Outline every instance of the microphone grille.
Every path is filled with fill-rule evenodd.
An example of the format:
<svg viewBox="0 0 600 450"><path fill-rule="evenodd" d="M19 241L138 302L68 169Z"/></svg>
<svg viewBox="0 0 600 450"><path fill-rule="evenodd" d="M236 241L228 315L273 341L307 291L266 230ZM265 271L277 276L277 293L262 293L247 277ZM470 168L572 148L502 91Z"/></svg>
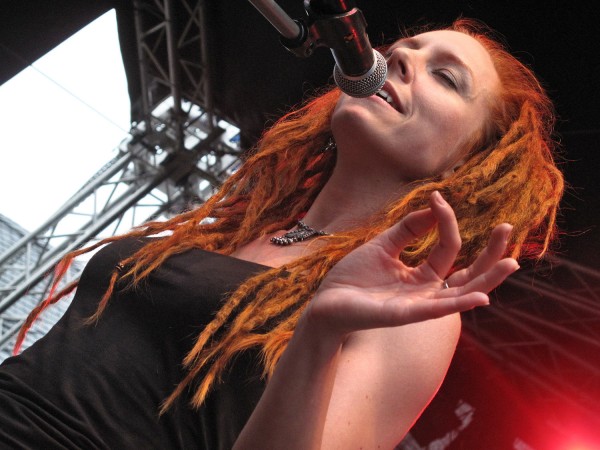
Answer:
<svg viewBox="0 0 600 450"><path fill-rule="evenodd" d="M357 77L350 77L343 74L336 63L334 67L334 80L337 86L345 93L353 97L361 98L371 96L380 90L383 86L386 80L387 74L387 63L384 57L378 51L374 50L375 60L373 67L364 75Z"/></svg>

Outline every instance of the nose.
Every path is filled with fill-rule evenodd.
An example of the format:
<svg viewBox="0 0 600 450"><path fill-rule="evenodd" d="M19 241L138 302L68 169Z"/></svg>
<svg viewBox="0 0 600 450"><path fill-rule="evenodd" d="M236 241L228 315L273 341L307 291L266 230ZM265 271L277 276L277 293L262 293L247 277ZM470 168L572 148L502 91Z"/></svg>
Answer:
<svg viewBox="0 0 600 450"><path fill-rule="evenodd" d="M403 47L398 47L393 50L388 60L388 71L396 75L405 83L410 83L414 76L415 69L414 50Z"/></svg>

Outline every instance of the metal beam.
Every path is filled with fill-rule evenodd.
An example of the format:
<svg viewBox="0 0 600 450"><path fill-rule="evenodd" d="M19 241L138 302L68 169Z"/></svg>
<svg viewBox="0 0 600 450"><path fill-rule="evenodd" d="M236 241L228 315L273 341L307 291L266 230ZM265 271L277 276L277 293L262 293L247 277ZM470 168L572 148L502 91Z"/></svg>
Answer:
<svg viewBox="0 0 600 450"><path fill-rule="evenodd" d="M0 287L0 320L15 321L9 309L29 292L40 292L39 302L47 296L52 270L65 254L96 240L122 232L158 216L164 212L176 213L187 207L190 200L205 201L224 180L235 170L241 151L235 139L240 129L221 121L219 128L207 124L206 113L196 105L184 104L189 112L183 119L182 148L173 141L170 125L173 121L172 99L168 98L152 112L154 127L147 132L141 122L120 146L118 156L105 166L49 219L36 230L21 239L0 257L0 274L6 274L9 281ZM0 336L0 346L9 341L16 330L16 326ZM123 223L127 214L132 216L132 223ZM31 246L36 246L35 257L31 251Z"/></svg>

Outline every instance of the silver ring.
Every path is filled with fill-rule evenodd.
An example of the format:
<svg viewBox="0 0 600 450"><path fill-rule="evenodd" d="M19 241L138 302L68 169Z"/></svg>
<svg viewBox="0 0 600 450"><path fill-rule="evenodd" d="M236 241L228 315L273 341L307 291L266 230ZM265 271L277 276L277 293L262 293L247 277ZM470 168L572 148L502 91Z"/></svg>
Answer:
<svg viewBox="0 0 600 450"><path fill-rule="evenodd" d="M447 280L444 280L442 287L442 289L448 289L449 287Z"/></svg>

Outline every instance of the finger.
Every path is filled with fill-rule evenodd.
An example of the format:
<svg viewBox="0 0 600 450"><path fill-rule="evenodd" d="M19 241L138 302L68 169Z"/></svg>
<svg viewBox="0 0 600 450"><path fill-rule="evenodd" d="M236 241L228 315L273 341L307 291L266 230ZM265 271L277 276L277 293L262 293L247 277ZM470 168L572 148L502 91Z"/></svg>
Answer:
<svg viewBox="0 0 600 450"><path fill-rule="evenodd" d="M461 240L455 215L453 210L447 202L443 198L439 192L435 191L431 196L430 201L431 209L438 222L438 226L439 240L432 249L425 264L420 267L421 271L426 271L429 267L442 280L446 275L454 263L461 246Z"/></svg>
<svg viewBox="0 0 600 450"><path fill-rule="evenodd" d="M456 295L443 298L432 299L427 301L421 300L409 303L391 302L383 305L381 318L384 322L378 326L396 326L439 318L448 315L463 312L481 306L485 306L489 304L489 297L485 294L481 292L471 292L463 295Z"/></svg>
<svg viewBox="0 0 600 450"><path fill-rule="evenodd" d="M451 297L457 295L462 295L474 292L488 293L498 286L509 276L517 270L519 266L516 260L512 258L505 258L495 263L492 267L474 278L464 285L441 290L439 294L440 297Z"/></svg>
<svg viewBox="0 0 600 450"><path fill-rule="evenodd" d="M435 225L436 219L430 208L413 212L409 214L397 224L391 227L382 233L377 240L383 247L385 251L395 258L398 258L403 249L417 238L422 236Z"/></svg>
<svg viewBox="0 0 600 450"><path fill-rule="evenodd" d="M512 225L505 223L499 225L493 229L487 246L479 255L472 265L467 268L456 272L447 279L447 282L450 287L464 285L471 280L492 268L494 264L500 260L504 255L508 243L508 239L512 230Z"/></svg>

